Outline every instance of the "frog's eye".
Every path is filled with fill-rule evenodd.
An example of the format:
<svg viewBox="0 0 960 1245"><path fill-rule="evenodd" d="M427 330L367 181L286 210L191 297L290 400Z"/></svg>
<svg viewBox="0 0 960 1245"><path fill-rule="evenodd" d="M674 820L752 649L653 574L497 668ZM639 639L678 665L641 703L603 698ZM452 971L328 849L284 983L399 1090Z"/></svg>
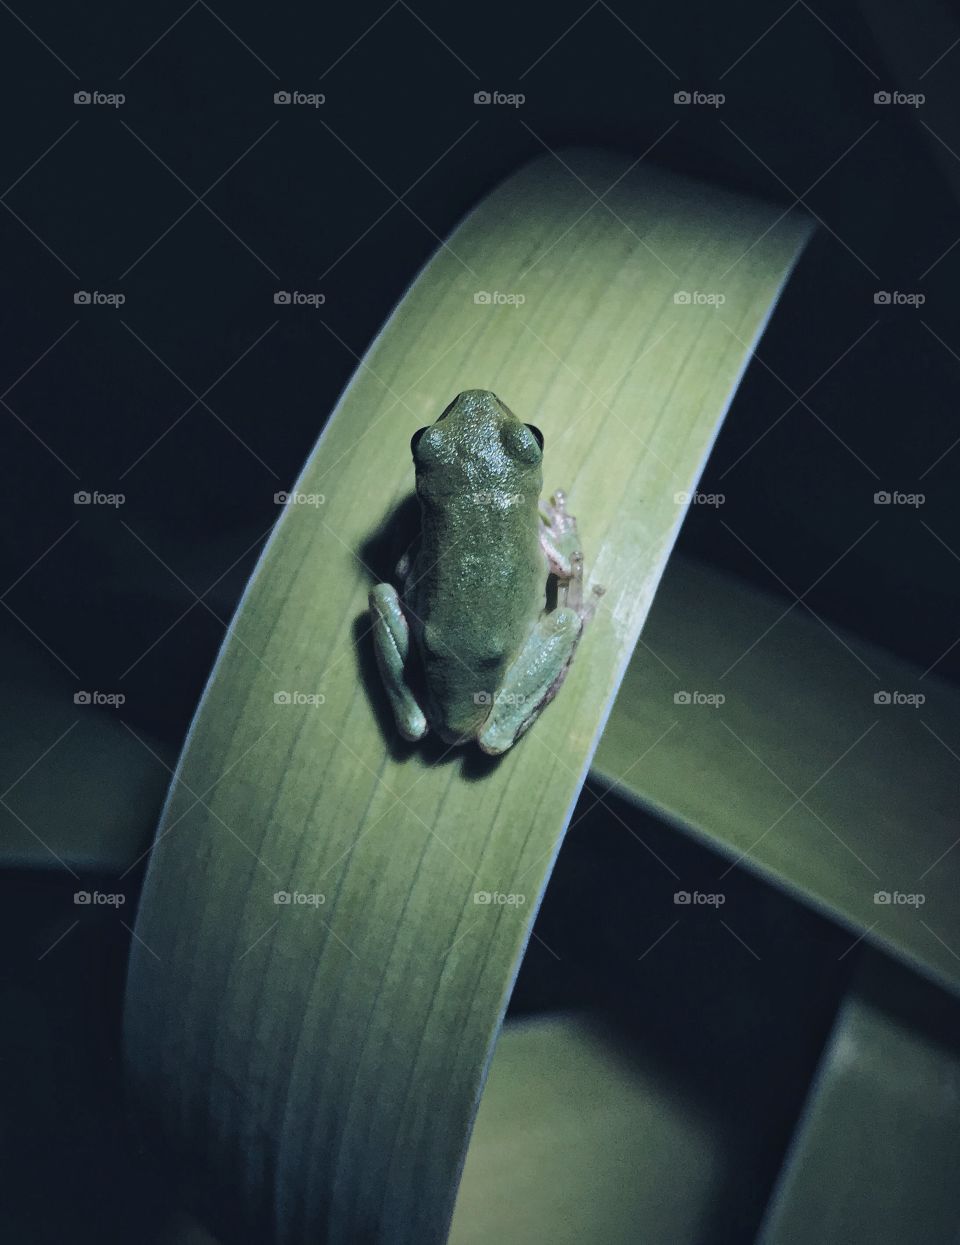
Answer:
<svg viewBox="0 0 960 1245"><path fill-rule="evenodd" d="M410 444L411 452L415 458L416 456L417 448L421 438L428 428L422 427L415 432L412 437Z"/></svg>
<svg viewBox="0 0 960 1245"><path fill-rule="evenodd" d="M542 437L536 429L517 421L512 421L503 425L500 430L501 443L508 456L517 462L532 466L540 462L542 455Z"/></svg>
<svg viewBox="0 0 960 1245"><path fill-rule="evenodd" d="M542 433L539 428L531 424L526 424L526 426L535 438L541 450L543 449L544 443L544 438Z"/></svg>

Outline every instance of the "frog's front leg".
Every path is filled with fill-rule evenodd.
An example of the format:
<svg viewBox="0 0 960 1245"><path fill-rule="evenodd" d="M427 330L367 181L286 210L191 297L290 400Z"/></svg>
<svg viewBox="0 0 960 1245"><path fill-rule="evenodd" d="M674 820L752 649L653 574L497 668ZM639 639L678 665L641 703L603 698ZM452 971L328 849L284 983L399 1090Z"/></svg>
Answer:
<svg viewBox="0 0 960 1245"><path fill-rule="evenodd" d="M585 623L594 614L597 600L606 590L598 585L593 588L590 601L584 604L583 595L583 557L576 520L566 509L566 495L558 489L548 502L540 502L540 544L548 562L549 572L556 577L561 589L560 602L576 611Z"/></svg>
<svg viewBox="0 0 960 1245"><path fill-rule="evenodd" d="M495 755L506 751L530 727L556 694L567 673L583 629L583 615L577 609L562 606L541 617L519 655L508 669L478 738L479 745L483 751Z"/></svg>
<svg viewBox="0 0 960 1245"><path fill-rule="evenodd" d="M427 719L406 681L406 670L411 648L410 629L396 589L388 583L379 583L369 593L369 606L373 624L373 638L378 667L401 735L407 740L414 741L421 739L428 731Z"/></svg>

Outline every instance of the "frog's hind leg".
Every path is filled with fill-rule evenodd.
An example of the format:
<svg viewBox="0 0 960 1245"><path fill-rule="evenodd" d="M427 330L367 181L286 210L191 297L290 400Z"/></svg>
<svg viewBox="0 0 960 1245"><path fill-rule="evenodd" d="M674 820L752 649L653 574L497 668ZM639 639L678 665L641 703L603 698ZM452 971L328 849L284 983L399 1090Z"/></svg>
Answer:
<svg viewBox="0 0 960 1245"><path fill-rule="evenodd" d="M488 717L478 737L479 746L484 752L495 755L506 751L533 723L554 697L565 679L583 629L583 619L577 609L561 607L543 616L534 628L523 649L507 671Z"/></svg>
<svg viewBox="0 0 960 1245"><path fill-rule="evenodd" d="M407 682L407 670L411 647L410 629L396 589L390 584L382 583L375 586L369 594L369 608L373 623L373 639L378 668L400 733L406 740L415 741L420 739L429 731L426 718Z"/></svg>

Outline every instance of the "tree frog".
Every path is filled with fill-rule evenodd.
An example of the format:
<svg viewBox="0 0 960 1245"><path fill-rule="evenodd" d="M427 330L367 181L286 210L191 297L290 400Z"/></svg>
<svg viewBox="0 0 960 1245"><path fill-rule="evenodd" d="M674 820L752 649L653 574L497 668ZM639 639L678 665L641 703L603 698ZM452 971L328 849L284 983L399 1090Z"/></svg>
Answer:
<svg viewBox="0 0 960 1245"><path fill-rule="evenodd" d="M390 583L378 583L368 595L376 659L400 734L409 741L420 740L431 728L448 744L474 742L487 754L503 754L531 726L560 688L602 588L595 588L588 603L583 598L583 559L576 526L560 491L541 507L543 436L535 426L523 423L492 391L470 389L457 395L432 425L418 430L411 440L421 517L420 532L396 567L400 591Z"/></svg>

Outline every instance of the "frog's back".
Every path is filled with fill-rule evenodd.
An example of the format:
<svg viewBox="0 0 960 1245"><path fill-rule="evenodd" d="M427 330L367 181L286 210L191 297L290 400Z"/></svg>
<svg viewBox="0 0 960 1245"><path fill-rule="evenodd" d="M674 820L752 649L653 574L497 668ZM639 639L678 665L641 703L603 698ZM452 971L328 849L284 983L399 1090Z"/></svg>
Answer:
<svg viewBox="0 0 960 1245"><path fill-rule="evenodd" d="M450 631L478 637L500 637L506 649L512 649L525 631L538 599L542 602L546 579L546 562L539 543L538 497L517 496L508 500L467 497L434 511L424 504L421 536L416 556L411 568L409 601L423 621Z"/></svg>
<svg viewBox="0 0 960 1245"><path fill-rule="evenodd" d="M544 605L547 569L538 534L538 501L524 498L501 504L465 500L440 515L424 515L424 531L411 570L407 594L411 625L420 651L433 720L440 734L450 739L474 736L482 725L508 666L520 651Z"/></svg>

